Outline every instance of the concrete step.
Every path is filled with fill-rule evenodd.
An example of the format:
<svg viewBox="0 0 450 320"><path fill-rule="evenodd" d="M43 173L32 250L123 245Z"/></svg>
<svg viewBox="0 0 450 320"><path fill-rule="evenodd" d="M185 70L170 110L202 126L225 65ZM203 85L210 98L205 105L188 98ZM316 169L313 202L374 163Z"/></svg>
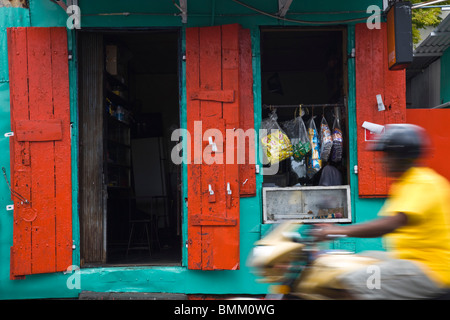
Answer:
<svg viewBox="0 0 450 320"><path fill-rule="evenodd" d="M188 298L186 294L170 293L163 293L131 292L100 292L82 291L79 295L79 300L187 300Z"/></svg>

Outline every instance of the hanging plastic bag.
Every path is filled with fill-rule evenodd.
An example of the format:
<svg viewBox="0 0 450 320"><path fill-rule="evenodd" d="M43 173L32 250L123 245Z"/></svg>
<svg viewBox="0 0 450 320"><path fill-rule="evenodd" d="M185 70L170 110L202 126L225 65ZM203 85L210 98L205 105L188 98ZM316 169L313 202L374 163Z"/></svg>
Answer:
<svg viewBox="0 0 450 320"><path fill-rule="evenodd" d="M331 161L335 162L339 162L342 160L343 146L343 135L340 124L339 118L338 114L335 118L333 125L332 135L333 143L331 154Z"/></svg>
<svg viewBox="0 0 450 320"><path fill-rule="evenodd" d="M291 142L289 138L279 125L277 119L276 111L274 110L269 116L268 118L263 120L261 125L261 129L266 130L266 135L262 136L261 141L263 146L264 152L267 157L267 160L272 164L279 162L288 158L292 155L292 146Z"/></svg>
<svg viewBox="0 0 450 320"><path fill-rule="evenodd" d="M298 118L294 119L295 127L297 133L297 137L294 144L294 141L293 144L293 156L296 161L300 161L304 159L307 154L311 151L311 144L306 127L301 117L296 117Z"/></svg>
<svg viewBox="0 0 450 320"><path fill-rule="evenodd" d="M292 145L293 159L296 161L300 161L304 159L307 154L311 151L311 144L309 139L307 130L303 120L301 116L299 116L292 120L288 121L284 123L284 127L288 136L290 139Z"/></svg>
<svg viewBox="0 0 450 320"><path fill-rule="evenodd" d="M285 121L280 123L280 125L282 129L287 135L289 138L291 142L292 145L297 136L295 132L295 124L294 119L291 120Z"/></svg>
<svg viewBox="0 0 450 320"><path fill-rule="evenodd" d="M325 117L323 115L321 122L321 157L322 161L328 161L331 151L333 144L333 142L332 135Z"/></svg>
<svg viewBox="0 0 450 320"><path fill-rule="evenodd" d="M306 165L305 160L296 161L292 156L291 158L291 170L296 174L298 178L302 178L306 177Z"/></svg>
<svg viewBox="0 0 450 320"><path fill-rule="evenodd" d="M311 153L308 159L307 174L309 178L312 178L321 168L320 145L319 141L319 137L313 116L308 123L308 133L309 139L311 146Z"/></svg>

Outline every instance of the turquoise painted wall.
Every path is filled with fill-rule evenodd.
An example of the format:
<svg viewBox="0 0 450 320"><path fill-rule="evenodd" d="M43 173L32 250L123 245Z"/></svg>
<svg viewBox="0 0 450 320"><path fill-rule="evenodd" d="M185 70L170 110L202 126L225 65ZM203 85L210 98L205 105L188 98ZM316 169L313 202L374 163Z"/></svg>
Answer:
<svg viewBox="0 0 450 320"><path fill-rule="evenodd" d="M90 268L75 272L27 276L25 280L9 281L9 249L12 244L12 212L4 210L7 205L12 203L6 183L0 183L0 299L76 297L81 290L104 292L113 291L200 293L208 294L245 293L264 293L268 287L256 282L245 262L254 242L271 227L261 224L261 187L257 191L257 197L241 199L241 271L194 271L181 267L164 267ZM81 27L105 27L110 28L179 26L184 31L178 12L171 1L114 1L100 0L96 1L80 0L82 14ZM67 16L61 8L48 0L30 0L30 9L0 8L0 130L0 164L9 171L9 143L2 133L10 131L9 94L6 41L6 28L17 26L33 26L46 27L66 25ZM260 108L261 100L260 83L259 25L300 25L296 23L282 21L260 15L230 0L213 0L209 1L189 0L187 27L239 23L252 31L255 113L255 123L259 124L261 117ZM373 4L381 6L382 1L358 0L344 1L319 0L315 1L294 1L290 13L310 12L310 14L287 15L291 19L322 21L367 17L366 8ZM75 33L68 30L69 48L75 57L68 62L71 86L71 119L74 124L72 141L73 181L73 231L76 248L73 254L74 265L79 265L79 228L77 206L77 123L77 65ZM383 203L383 199L362 199L358 198L357 175L351 173L350 179L351 187L353 222L362 222L374 218ZM350 88L349 96L350 164L351 169L357 162L356 147L354 61L350 58L348 68ZM345 239L331 244L332 247L359 251L369 249L382 249L380 239ZM277 12L277 1L245 0L244 2L267 12ZM348 50L353 49L354 35L353 22L348 22ZM186 125L185 107L186 103L185 92L181 91L182 125ZM79 279L81 288L70 289L74 279ZM345 13L333 14L311 14L325 11L340 11ZM257 175L257 182L261 186L263 175ZM184 89L185 76L179 79ZM186 253L182 263L186 266ZM183 231L186 238L186 224Z"/></svg>
<svg viewBox="0 0 450 320"><path fill-rule="evenodd" d="M444 53L441 58L441 93L440 97L441 101L441 105L443 103L450 102L450 49L447 49Z"/></svg>

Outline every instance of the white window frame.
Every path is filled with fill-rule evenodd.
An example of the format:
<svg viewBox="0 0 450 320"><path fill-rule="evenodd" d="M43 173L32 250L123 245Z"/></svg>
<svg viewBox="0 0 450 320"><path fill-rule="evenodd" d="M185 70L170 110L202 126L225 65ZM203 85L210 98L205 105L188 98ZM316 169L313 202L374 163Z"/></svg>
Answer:
<svg viewBox="0 0 450 320"><path fill-rule="evenodd" d="M351 201L350 186L348 185L340 185L338 186L312 186L290 187L263 187L262 191L263 201L263 224L269 224L278 223L289 220L290 221L304 223L351 223L352 221ZM268 206L267 200L267 194L274 191L278 192L307 191L322 191L345 190L346 200L346 206L347 212L346 217L342 218L327 218L311 219L309 214L305 213L301 214L285 215L285 219L281 218L275 219L270 218L267 210Z"/></svg>

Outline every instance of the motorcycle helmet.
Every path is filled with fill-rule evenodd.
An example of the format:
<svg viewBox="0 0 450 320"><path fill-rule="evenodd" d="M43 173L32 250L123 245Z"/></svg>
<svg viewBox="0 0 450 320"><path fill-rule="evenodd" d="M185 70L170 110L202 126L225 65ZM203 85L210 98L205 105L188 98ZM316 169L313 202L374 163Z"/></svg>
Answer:
<svg viewBox="0 0 450 320"><path fill-rule="evenodd" d="M426 133L424 129L416 125L410 124L389 124L385 126L385 131L372 146L372 150L383 152L383 161L386 166L388 174L393 177L397 177L408 170L410 168L417 165L418 160L425 154L430 144Z"/></svg>
<svg viewBox="0 0 450 320"><path fill-rule="evenodd" d="M371 149L375 151L384 151L388 157L400 160L408 160L413 161L423 156L425 151L429 146L429 140L424 129L416 125L410 124L389 124L385 126L385 131L379 137L374 144Z"/></svg>

